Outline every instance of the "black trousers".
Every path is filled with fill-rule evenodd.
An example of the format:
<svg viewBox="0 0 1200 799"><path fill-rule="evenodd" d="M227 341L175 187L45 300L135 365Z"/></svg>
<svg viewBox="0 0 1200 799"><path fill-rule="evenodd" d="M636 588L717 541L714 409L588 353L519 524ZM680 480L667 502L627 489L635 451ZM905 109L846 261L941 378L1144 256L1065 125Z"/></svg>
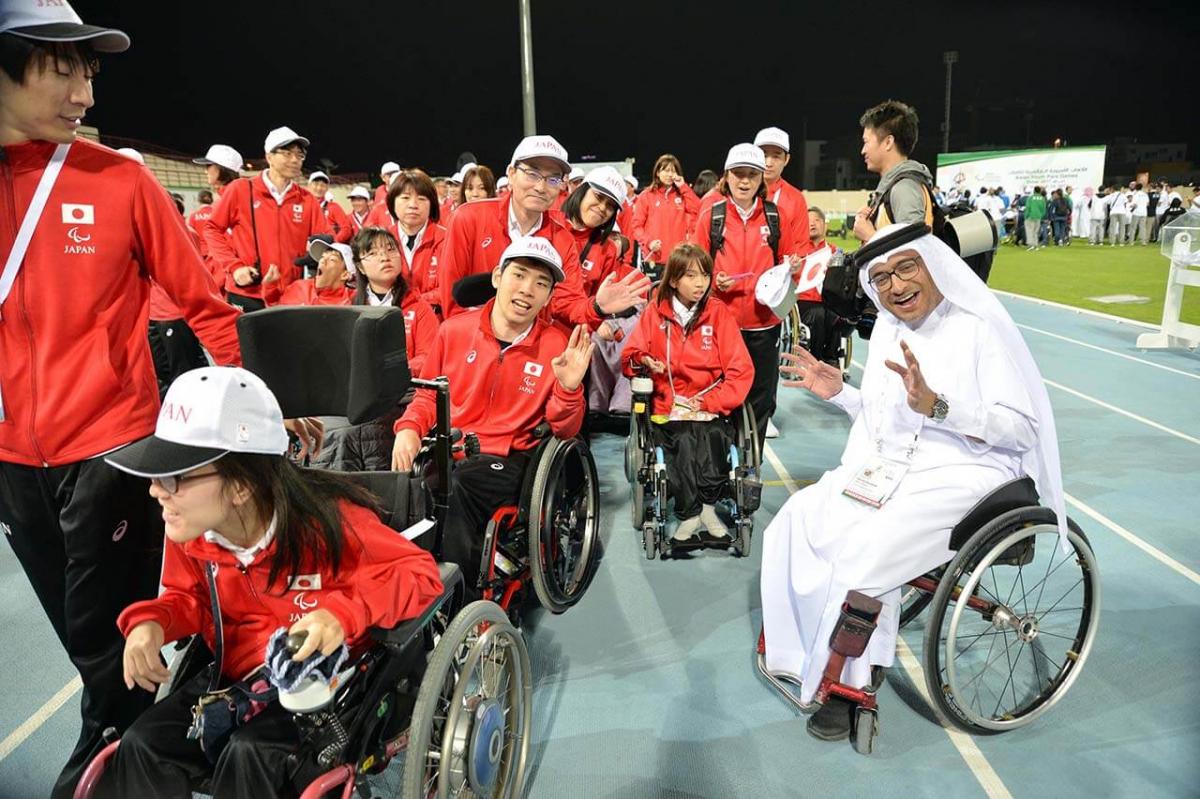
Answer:
<svg viewBox="0 0 1200 799"><path fill-rule="evenodd" d="M674 511L677 518L682 520L699 515L703 504L713 505L720 500L728 485L729 459L729 447L734 441L734 434L729 419L719 418L706 422L673 421L662 424L651 424L651 435L655 444L663 448L665 459L669 493L674 500Z"/></svg>
<svg viewBox="0 0 1200 799"><path fill-rule="evenodd" d="M459 462L454 469L453 484L448 501L447 519L444 528L441 560L459 564L469 590L474 590L480 575L480 563L483 552L483 538L487 522L499 507L518 504L525 474L531 457L530 452L514 452L506 457L484 454L469 457Z"/></svg>
<svg viewBox="0 0 1200 799"><path fill-rule="evenodd" d="M239 294L230 291L227 295L227 301L232 305L241 309L247 313L263 309L267 306L261 299Z"/></svg>
<svg viewBox="0 0 1200 799"><path fill-rule="evenodd" d="M195 334L183 319L167 321L159 321L151 320L149 324L149 341L159 389L160 397L164 396L171 383L181 374L189 370L207 366L208 362L201 345Z"/></svg>
<svg viewBox="0 0 1200 799"><path fill-rule="evenodd" d="M0 517L6 536L58 637L82 679L81 730L76 746L54 787L53 797L71 797L78 778L100 745L105 727L125 730L154 699L147 691L126 689L121 671L124 641L116 626L116 617L129 603L157 596L164 534L160 505L148 495L148 481L118 471L96 458L65 466L42 468L0 463Z"/></svg>
<svg viewBox="0 0 1200 799"><path fill-rule="evenodd" d="M822 361L836 364L841 346L841 332L840 318L820 302L798 301L797 306L802 322L810 329L809 350L815 358Z"/></svg>
<svg viewBox="0 0 1200 799"><path fill-rule="evenodd" d="M114 760L104 774L98 794L105 799L130 799L144 797L191 799L193 788L211 775L211 792L214 799L297 796L289 758L300 746L300 732L290 713L275 701L231 735L215 766L211 765L198 742L185 737L192 720L191 710L198 697L208 686L208 675L207 669L141 715L123 735Z"/></svg>
<svg viewBox="0 0 1200 799"><path fill-rule="evenodd" d="M781 325L761 330L742 330L741 333L755 370L754 378L746 400L754 410L758 426L760 445L765 436L766 424L776 409L776 395L779 373L779 358L778 347Z"/></svg>

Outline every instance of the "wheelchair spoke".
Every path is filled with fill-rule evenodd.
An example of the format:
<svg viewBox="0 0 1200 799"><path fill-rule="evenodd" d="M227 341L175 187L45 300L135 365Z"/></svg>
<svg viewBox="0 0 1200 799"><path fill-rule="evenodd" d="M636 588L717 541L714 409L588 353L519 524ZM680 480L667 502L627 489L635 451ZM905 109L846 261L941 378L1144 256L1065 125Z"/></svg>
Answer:
<svg viewBox="0 0 1200 799"><path fill-rule="evenodd" d="M1053 573L1052 568L1057 552L1057 547L1051 548L1051 556L1047 565L1047 572L1042 579L1034 588L1039 588L1038 599L1034 602L1035 609L1040 603L1042 594L1045 585L1049 578Z"/></svg>
<svg viewBox="0 0 1200 799"><path fill-rule="evenodd" d="M1016 694L1016 687L1015 683L1016 667L1019 663L1024 650L1023 644L1018 650L1016 657L1009 659L1009 676L1001 690L998 702L992 714L992 718L996 718L999 714L1000 706L1003 703L1005 690L1010 688L1013 699L1013 711L1017 710L1018 700ZM1008 639L1005 635L1006 649L1006 655L1008 651Z"/></svg>
<svg viewBox="0 0 1200 799"><path fill-rule="evenodd" d="M1044 613L1052 612L1066 597L1074 591L1076 587L1082 584L1084 578L1082 576L1064 592ZM1035 607L1035 614L1036 612L1036 605Z"/></svg>
<svg viewBox="0 0 1200 799"><path fill-rule="evenodd" d="M1019 582L1022 592L1021 596L1022 602L1022 615L1028 615L1028 593L1025 588L1023 578L1023 571L1024 565L1018 567L1017 578L1014 582L1014 590Z"/></svg>

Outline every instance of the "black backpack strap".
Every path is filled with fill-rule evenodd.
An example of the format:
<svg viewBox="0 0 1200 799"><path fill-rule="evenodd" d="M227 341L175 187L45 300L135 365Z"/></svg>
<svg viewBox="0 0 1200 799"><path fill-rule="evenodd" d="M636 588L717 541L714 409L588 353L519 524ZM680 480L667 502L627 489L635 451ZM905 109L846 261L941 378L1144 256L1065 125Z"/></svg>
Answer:
<svg viewBox="0 0 1200 799"><path fill-rule="evenodd" d="M779 263L779 246L781 235L780 217L777 205L772 201L763 199L763 203L769 231L768 236L768 242L773 254L773 264Z"/></svg>
<svg viewBox="0 0 1200 799"><path fill-rule="evenodd" d="M246 178L248 187L248 194L252 223L252 227L255 250L255 259L254 268L261 270L261 257L257 232L255 208L253 197L253 178Z"/></svg>
<svg viewBox="0 0 1200 799"><path fill-rule="evenodd" d="M714 258L723 246L725 221L727 210L727 200L721 200L714 204L711 210L709 255Z"/></svg>

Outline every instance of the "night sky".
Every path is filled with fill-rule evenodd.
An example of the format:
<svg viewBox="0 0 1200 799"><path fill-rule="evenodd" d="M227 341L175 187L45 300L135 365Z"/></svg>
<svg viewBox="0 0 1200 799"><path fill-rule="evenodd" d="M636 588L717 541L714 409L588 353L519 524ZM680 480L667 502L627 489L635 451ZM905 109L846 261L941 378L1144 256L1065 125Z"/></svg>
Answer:
<svg viewBox="0 0 1200 799"><path fill-rule="evenodd" d="M656 155L668 150L680 156L689 180L703 167L719 168L728 148L768 124L786 128L794 141L858 136L857 118L865 108L889 96L915 104L923 122L916 157L931 164L940 148L944 74L941 51L956 48L951 149L990 144L1047 146L1058 136L1071 145L1097 144L1125 135L1150 143L1184 141L1194 162L1200 154L1200 2L958 2L721 2L532 0L538 128L559 138L575 161L588 154L604 161L636 156L636 174L645 179ZM344 172L374 172L388 158L447 175L464 149L496 168L506 163L522 133L517 0L477 2L264 2L149 3L130 0L75 0L75 8L87 22L120 27L134 40L129 52L106 58L96 85L97 104L87 118L105 134L139 139L198 155L212 142L231 143L247 157L260 158L262 137L271 128L285 123L312 140L309 168L328 157ZM970 103L982 109L971 124ZM797 180L796 158L786 174Z"/></svg>

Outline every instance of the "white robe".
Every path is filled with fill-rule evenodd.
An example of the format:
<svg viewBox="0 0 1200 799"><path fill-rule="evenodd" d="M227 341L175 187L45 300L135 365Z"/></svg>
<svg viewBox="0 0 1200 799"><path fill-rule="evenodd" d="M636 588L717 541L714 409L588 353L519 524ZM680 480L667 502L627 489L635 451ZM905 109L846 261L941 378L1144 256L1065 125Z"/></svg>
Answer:
<svg viewBox="0 0 1200 799"><path fill-rule="evenodd" d="M1070 195L1072 202L1071 233L1075 237L1087 238L1090 233L1090 227L1091 217L1090 210L1087 206L1090 198L1081 191L1077 191Z"/></svg>
<svg viewBox="0 0 1200 799"><path fill-rule="evenodd" d="M899 324L872 338L861 391L848 386L833 400L854 418L840 466L790 498L763 534L761 593L768 670L793 676L802 682L801 701L811 702L829 657L828 643L846 593L855 589L880 599L885 606L864 657L848 659L841 680L859 688L870 683L870 665L890 666L894 658L902 584L950 560L949 531L979 499L997 486L1022 474L1021 453L1036 445L1038 422L1033 403L1024 389L1019 368L988 322L944 300L916 330ZM851 478L875 452L878 440L886 457L911 463L891 499L878 510L841 494ZM899 339L907 341L931 388L945 395L951 411L942 423L921 416L908 408L901 378L884 366L885 358L903 364ZM920 431L910 460L905 454Z"/></svg>

